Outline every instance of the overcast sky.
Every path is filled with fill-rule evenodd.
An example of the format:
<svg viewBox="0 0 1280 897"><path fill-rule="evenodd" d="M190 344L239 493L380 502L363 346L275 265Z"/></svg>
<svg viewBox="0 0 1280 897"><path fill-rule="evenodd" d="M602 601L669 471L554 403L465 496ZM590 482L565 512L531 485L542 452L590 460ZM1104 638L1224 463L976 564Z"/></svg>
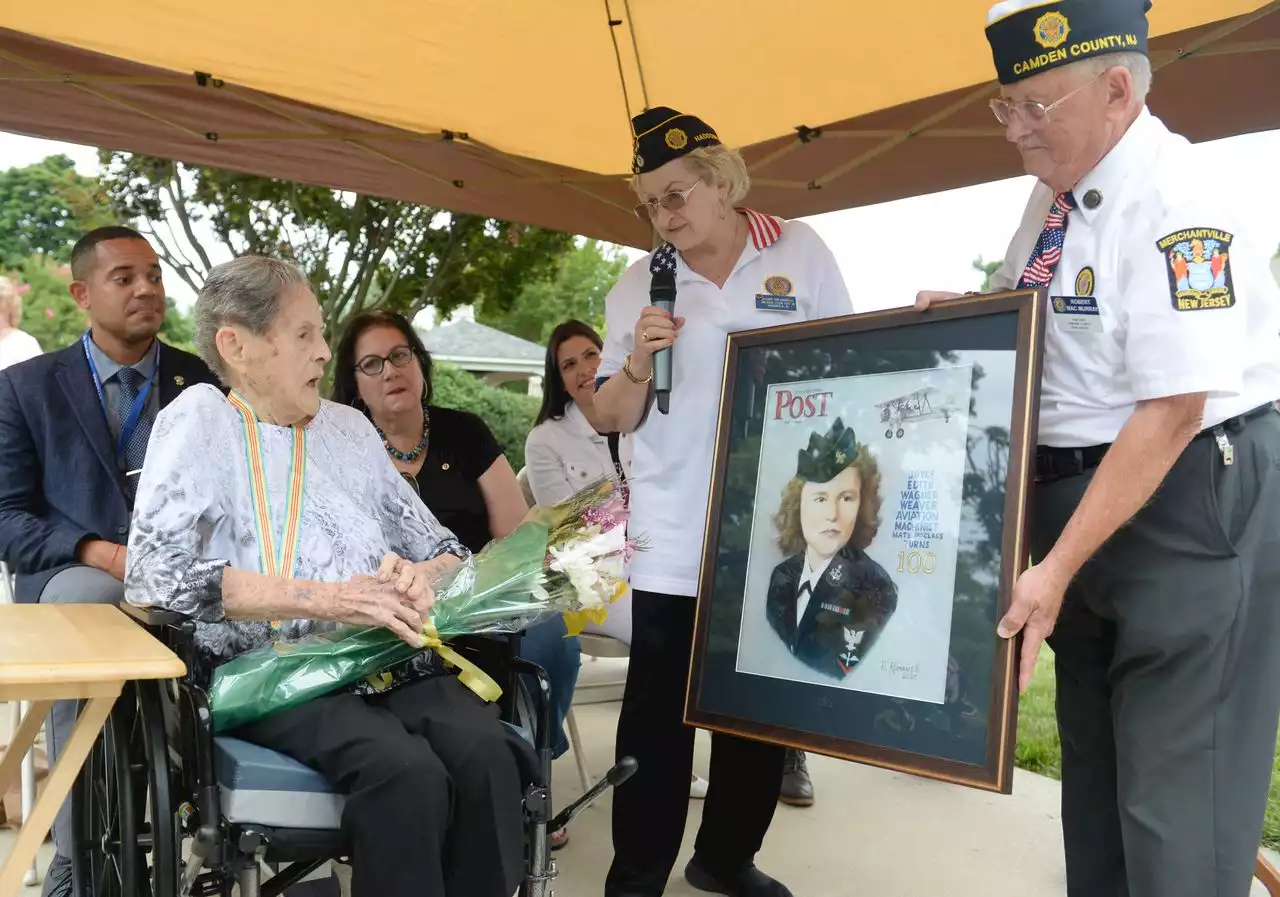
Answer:
<svg viewBox="0 0 1280 897"><path fill-rule="evenodd" d="M1024 177L807 218L834 250L858 312L911 304L918 289L950 289L960 291L976 288L981 278L970 265L979 254L987 259L1001 259L1034 182ZM1167 185L1171 191L1218 191L1232 198L1242 217L1238 232L1248 229L1261 235L1264 245L1280 246L1280 130L1198 144L1196 151L1203 164L1183 181ZM31 138L0 132L0 169L29 164L59 152L72 157L83 174L97 171L96 151L92 148ZM185 304L193 297L177 276L166 277L168 291Z"/></svg>

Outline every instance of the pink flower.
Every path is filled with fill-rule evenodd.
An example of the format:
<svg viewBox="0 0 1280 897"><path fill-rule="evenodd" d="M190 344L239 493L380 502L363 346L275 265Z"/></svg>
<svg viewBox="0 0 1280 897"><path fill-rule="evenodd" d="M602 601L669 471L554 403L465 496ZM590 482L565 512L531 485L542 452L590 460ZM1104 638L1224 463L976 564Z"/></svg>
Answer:
<svg viewBox="0 0 1280 897"><path fill-rule="evenodd" d="M55 318L55 313L52 308L46 307L44 310L44 314L46 318L51 319Z"/></svg>

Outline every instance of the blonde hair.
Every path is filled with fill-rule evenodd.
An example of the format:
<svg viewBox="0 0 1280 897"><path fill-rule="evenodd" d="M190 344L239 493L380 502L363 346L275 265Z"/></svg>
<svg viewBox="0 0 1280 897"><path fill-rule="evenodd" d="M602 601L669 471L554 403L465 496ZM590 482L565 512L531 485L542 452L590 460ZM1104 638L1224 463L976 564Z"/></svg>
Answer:
<svg viewBox="0 0 1280 897"><path fill-rule="evenodd" d="M16 284L9 278L0 275L0 320L15 329L20 324L22 306L21 297L17 290Z"/></svg>
<svg viewBox="0 0 1280 897"><path fill-rule="evenodd" d="M744 159L737 150L720 144L694 149L682 157L693 168L699 179L711 185L725 184L728 188L727 204L732 206L742 201L750 191L750 176ZM632 176L630 183L633 192L639 195L639 176Z"/></svg>

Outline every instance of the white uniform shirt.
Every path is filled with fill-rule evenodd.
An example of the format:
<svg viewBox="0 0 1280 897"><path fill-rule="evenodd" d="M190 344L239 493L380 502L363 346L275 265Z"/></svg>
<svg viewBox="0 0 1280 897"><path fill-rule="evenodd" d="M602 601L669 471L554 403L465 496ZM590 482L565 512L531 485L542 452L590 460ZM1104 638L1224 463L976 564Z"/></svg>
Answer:
<svg viewBox="0 0 1280 897"><path fill-rule="evenodd" d="M687 320L673 351L673 382L669 415L661 415L654 406L634 437L630 535L644 540L647 549L636 554L631 564L631 584L635 589L673 595L697 595L728 333L849 314L853 306L833 255L808 224L746 212L752 233L723 290L689 269L677 255L677 288L676 315ZM643 308L649 304L650 256L643 258L625 272L606 299L607 336L599 377L617 375L634 343L634 329Z"/></svg>
<svg viewBox="0 0 1280 897"><path fill-rule="evenodd" d="M829 558L816 570L809 565L807 556L804 563L805 577L797 588L797 599L796 620L797 628L803 619L813 595L835 556ZM807 584L809 589L803 588Z"/></svg>
<svg viewBox="0 0 1280 897"><path fill-rule="evenodd" d="M1039 420L1039 445L1081 447L1112 443L1139 401L1198 392L1209 393L1203 422L1206 428L1280 397L1280 293L1268 269L1271 251L1240 231L1229 198L1218 193L1214 176L1190 151L1190 144L1145 110L1119 143L1072 191L1078 207L1070 212L1062 256L1051 285ZM1053 190L1037 183L999 274L993 278L992 289L1013 289L1026 266L1053 202ZM1101 193L1101 203L1091 210L1085 200L1090 191ZM1205 245L1202 261L1190 251L1192 238ZM1225 247L1225 261L1213 259L1212 243ZM1180 250L1190 254L1186 270L1176 257Z"/></svg>
<svg viewBox="0 0 1280 897"><path fill-rule="evenodd" d="M606 436L596 432L577 405L570 401L563 417L558 420L550 419L536 426L527 437L525 447L526 475L537 505L547 506L565 500L596 480L615 475L616 471ZM632 437L624 435L619 441L619 458L625 476L630 477L630 453Z"/></svg>

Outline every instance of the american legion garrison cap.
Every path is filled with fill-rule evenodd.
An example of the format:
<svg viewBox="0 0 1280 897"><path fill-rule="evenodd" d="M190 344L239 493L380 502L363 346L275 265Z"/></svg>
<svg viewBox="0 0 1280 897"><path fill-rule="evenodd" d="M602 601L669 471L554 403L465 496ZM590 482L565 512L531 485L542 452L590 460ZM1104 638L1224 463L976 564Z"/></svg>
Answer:
<svg viewBox="0 0 1280 897"><path fill-rule="evenodd" d="M797 467L797 477L813 483L828 483L854 462L857 455L858 447L854 431L844 426L842 420L837 418L826 434L811 433L808 447L798 452Z"/></svg>
<svg viewBox="0 0 1280 897"><path fill-rule="evenodd" d="M1147 53L1148 25L1145 12L1151 8L1150 0L1059 0L1055 2L1037 2L1033 0L1004 0L991 8L986 29L1000 83L1007 85L1060 66L1110 53L1125 52Z"/></svg>
<svg viewBox="0 0 1280 897"><path fill-rule="evenodd" d="M633 174L642 174L658 169L667 163L688 154L697 148L718 145L722 143L715 131L703 121L695 116L682 113L668 107L656 107L643 112L632 119L635 153L633 161Z"/></svg>

